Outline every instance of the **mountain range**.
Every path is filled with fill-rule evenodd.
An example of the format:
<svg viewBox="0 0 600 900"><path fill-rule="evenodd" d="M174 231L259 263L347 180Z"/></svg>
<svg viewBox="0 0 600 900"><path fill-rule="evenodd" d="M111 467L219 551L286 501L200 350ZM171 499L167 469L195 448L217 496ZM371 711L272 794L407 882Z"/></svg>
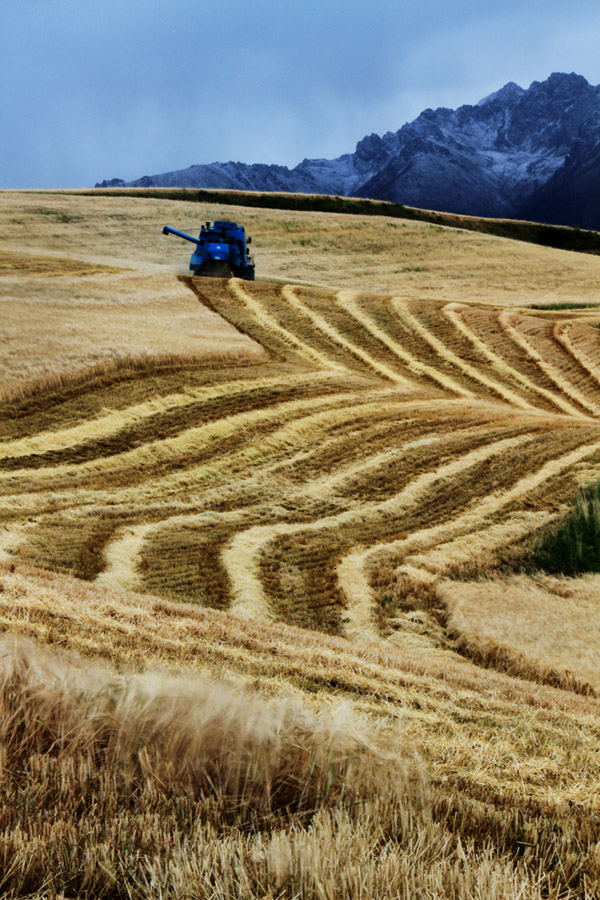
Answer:
<svg viewBox="0 0 600 900"><path fill-rule="evenodd" d="M98 183L95 187L194 187L280 192L330 194L387 200L415 207L488 217L519 218L600 230L600 86L592 86L582 75L554 73L545 82L534 81L527 90L512 82L474 105L464 105L456 109L426 109L414 120L394 132L363 137L354 150L335 159L305 159L292 169L277 165L231 162L200 165L126 182L116 178Z"/></svg>

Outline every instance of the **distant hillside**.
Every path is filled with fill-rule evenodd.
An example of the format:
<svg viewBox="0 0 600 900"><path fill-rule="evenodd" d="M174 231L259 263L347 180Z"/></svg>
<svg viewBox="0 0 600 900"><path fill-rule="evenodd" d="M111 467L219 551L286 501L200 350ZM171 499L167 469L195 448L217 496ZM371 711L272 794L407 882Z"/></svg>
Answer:
<svg viewBox="0 0 600 900"><path fill-rule="evenodd" d="M597 173L600 156L600 86L592 86L581 75L554 73L545 82L534 82L527 90L511 82L474 106L424 111L417 119L394 132L364 137L352 152L333 160L306 159L292 169L283 166L234 162L193 165L187 169L139 178L129 183L117 178L99 183L96 187L188 187L339 195L378 199L466 215L523 219L600 229L600 179Z"/></svg>

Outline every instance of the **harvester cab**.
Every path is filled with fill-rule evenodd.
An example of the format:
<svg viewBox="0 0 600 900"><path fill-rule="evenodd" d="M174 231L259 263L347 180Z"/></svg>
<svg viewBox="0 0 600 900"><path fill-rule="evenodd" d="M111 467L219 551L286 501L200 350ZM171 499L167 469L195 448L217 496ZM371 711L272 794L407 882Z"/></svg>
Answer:
<svg viewBox="0 0 600 900"><path fill-rule="evenodd" d="M247 245L251 242L251 236L246 236L244 227L234 222L216 220L213 225L209 222L202 226L198 239L168 226L163 226L163 234L174 234L197 245L191 256L189 268L197 276L220 277L238 277L248 280L254 280L255 265Z"/></svg>

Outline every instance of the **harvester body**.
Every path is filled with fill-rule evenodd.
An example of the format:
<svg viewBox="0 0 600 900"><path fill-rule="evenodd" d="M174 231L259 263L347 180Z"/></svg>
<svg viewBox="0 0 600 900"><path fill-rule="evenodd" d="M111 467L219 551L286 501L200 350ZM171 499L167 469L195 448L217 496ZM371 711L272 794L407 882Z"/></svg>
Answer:
<svg viewBox="0 0 600 900"><path fill-rule="evenodd" d="M197 245L191 256L189 268L196 276L221 277L238 277L248 280L254 280L255 267L248 246L252 238L246 236L244 227L234 222L216 220L212 225L208 222L202 226L199 236L196 238L168 226L163 226L163 234L174 234Z"/></svg>

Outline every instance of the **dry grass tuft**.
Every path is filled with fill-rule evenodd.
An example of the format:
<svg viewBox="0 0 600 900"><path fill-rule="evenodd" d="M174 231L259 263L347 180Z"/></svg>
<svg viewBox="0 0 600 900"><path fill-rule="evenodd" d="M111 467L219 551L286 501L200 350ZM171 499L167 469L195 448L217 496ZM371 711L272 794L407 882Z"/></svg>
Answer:
<svg viewBox="0 0 600 900"><path fill-rule="evenodd" d="M137 795L183 796L208 808L217 827L290 812L300 816L372 795L384 781L392 761L381 756L347 708L317 718L295 700L268 701L208 680L176 678L165 675L117 676L102 665L70 661L24 640L5 637L0 647L0 713L4 723L2 745L4 767L16 774L32 759L68 768L71 760L80 771L78 778L90 785L109 772L112 790L135 801ZM37 785L45 807L51 808L59 785ZM73 796L61 796L63 808L77 806L79 791L72 785Z"/></svg>
<svg viewBox="0 0 600 900"><path fill-rule="evenodd" d="M458 774L456 790L447 780L428 788L408 749L409 733L396 727L385 735L371 724L369 734L348 708L318 716L298 700L264 701L247 688L243 691L210 681L161 675L117 675L102 666L55 655L34 644L6 636L0 645L0 712L5 726L0 736L2 830L0 834L0 889L7 898L62 896L174 899L189 895L206 900L276 897L287 900L301 896L317 900L396 897L441 900L589 898L597 888L598 827L584 806L538 802L516 805L514 798L490 807L483 781L470 799Z"/></svg>
<svg viewBox="0 0 600 900"><path fill-rule="evenodd" d="M413 767L382 755L347 708L317 717L294 700L265 701L216 683L158 675L116 676L104 667L57 657L36 645L7 637L0 644L0 713L3 723L0 745L2 764L2 831L0 835L0 886L5 897L61 890L83 897L155 896L157 880L167 882L166 896L177 896L177 880L189 890L194 883L205 897L213 876L196 870L209 844L212 856L229 843L243 847L242 826L267 835L288 828L291 838L318 813L321 828L331 828L340 812L379 794L388 803L418 810L423 786ZM250 867L255 848L242 852L241 867ZM336 811L328 823L327 811ZM151 871L150 883L141 884Z"/></svg>

